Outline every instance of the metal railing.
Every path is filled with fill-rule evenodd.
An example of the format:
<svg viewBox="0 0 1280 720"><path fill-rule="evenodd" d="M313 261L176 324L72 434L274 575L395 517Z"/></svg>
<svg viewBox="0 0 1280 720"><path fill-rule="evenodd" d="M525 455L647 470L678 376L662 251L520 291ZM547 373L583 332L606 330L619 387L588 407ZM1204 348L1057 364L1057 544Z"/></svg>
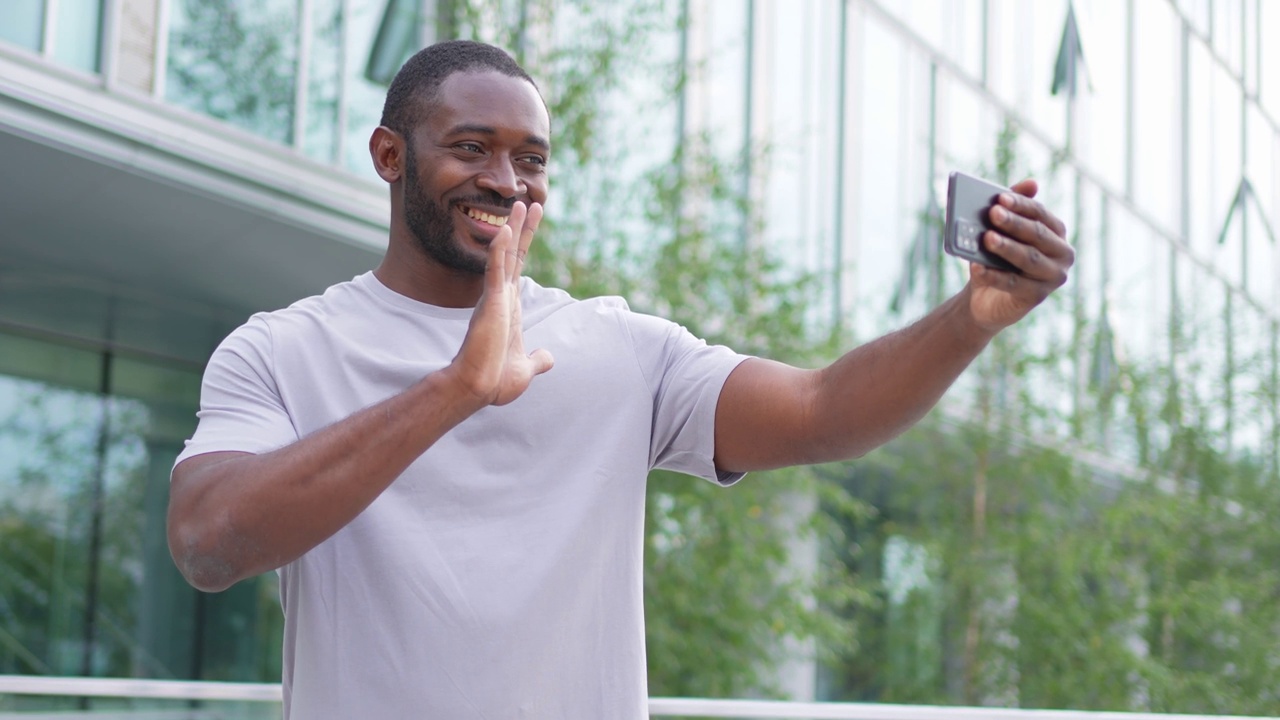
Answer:
<svg viewBox="0 0 1280 720"><path fill-rule="evenodd" d="M1258 717L1060 710L1035 710L981 707L945 707L941 706L680 698L650 698L650 717L702 717L828 720L1259 720ZM134 679L0 675L0 696L9 695L267 703L281 703L281 685L272 683L236 683ZM90 717L100 720L117 715L66 712L56 715L40 714L41 719ZM205 711L164 712L163 717L190 719L216 716ZM162 713L141 715L136 712L117 716L161 719ZM20 713L0 713L0 720L28 717Z"/></svg>

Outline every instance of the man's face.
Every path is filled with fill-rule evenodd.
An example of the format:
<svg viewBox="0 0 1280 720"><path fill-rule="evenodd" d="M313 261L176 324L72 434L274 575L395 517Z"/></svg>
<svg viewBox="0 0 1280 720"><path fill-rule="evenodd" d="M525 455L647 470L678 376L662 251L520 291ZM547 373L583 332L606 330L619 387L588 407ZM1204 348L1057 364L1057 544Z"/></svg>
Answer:
<svg viewBox="0 0 1280 720"><path fill-rule="evenodd" d="M406 140L404 187L405 223L425 253L440 266L467 273L483 274L487 258L487 246L506 221L514 201L545 203L548 188L546 165L549 155L549 119L541 99L530 82L491 71L452 74L442 83L430 112Z"/></svg>

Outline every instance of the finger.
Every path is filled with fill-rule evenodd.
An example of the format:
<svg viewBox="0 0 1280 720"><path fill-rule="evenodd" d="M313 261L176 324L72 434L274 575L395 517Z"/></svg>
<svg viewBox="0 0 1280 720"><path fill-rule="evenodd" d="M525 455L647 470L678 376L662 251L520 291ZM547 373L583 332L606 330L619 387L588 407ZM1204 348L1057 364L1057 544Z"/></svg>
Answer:
<svg viewBox="0 0 1280 720"><path fill-rule="evenodd" d="M990 208L989 218L998 231L1008 237L1030 245L1051 258L1058 259L1069 257L1072 251L1064 238L1040 220L1009 211L1002 204Z"/></svg>
<svg viewBox="0 0 1280 720"><path fill-rule="evenodd" d="M500 295L504 292L508 273L508 255L512 244L512 232L509 221L508 225L501 227L489 246L485 276L485 295Z"/></svg>
<svg viewBox="0 0 1280 720"><path fill-rule="evenodd" d="M530 245L542 219L543 209L540 203L536 203L529 204L527 215L518 241L517 256L521 261L527 256Z"/></svg>
<svg viewBox="0 0 1280 720"><path fill-rule="evenodd" d="M1002 193L997 199L998 204L1021 216L1045 223L1048 228L1058 235L1065 238L1066 234L1065 224L1041 203L1032 199L1032 196L1013 193ZM1025 181L1019 184L1030 183L1033 190L1035 189L1034 181Z"/></svg>
<svg viewBox="0 0 1280 720"><path fill-rule="evenodd" d="M1074 259L1069 246L1065 246L1068 254L1066 257L1050 257L1034 245L1004 236L996 232L988 231L983 236L984 244L988 250L1009 261L1028 279L1046 283L1054 288L1066 283L1067 271ZM1006 273L1012 280L1005 279L1010 288L1018 280L1014 273Z"/></svg>
<svg viewBox="0 0 1280 720"><path fill-rule="evenodd" d="M1034 197L1038 192L1038 184L1033 178L1026 178L1013 185L1010 189L1019 194L1030 198Z"/></svg>
<svg viewBox="0 0 1280 720"><path fill-rule="evenodd" d="M519 276L521 263L518 256L518 238L522 235L527 216L528 209L524 202L516 201L513 206L508 221L503 229L509 230L509 242L504 251L515 257L510 258L506 264L506 272L504 277L508 281L514 281Z"/></svg>

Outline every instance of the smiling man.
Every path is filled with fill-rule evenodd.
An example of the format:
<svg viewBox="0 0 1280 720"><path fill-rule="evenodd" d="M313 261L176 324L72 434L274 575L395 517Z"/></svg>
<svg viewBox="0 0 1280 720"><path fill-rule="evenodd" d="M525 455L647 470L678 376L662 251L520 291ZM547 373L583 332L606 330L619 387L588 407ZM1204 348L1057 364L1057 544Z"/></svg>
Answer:
<svg viewBox="0 0 1280 720"><path fill-rule="evenodd" d="M855 457L891 438L921 417L997 332L1018 320L1064 282L1073 258L1062 223L1033 199L1036 184L1026 180L1000 199L986 244L1021 270L1019 275L972 266L970 284L919 323L853 350L825 369L804 370L710 346L668 321L632 312L616 297L580 301L521 277L547 194L550 118L534 83L504 52L491 46L461 41L433 45L409 60L393 82L369 147L376 170L391 188L391 227L387 253L377 269L277 312L257 314L222 342L206 369L197 430L173 469L169 533L170 549L185 578L201 590L216 591L261 572L278 570L285 619L283 678L286 718L647 718L642 583L644 483L651 468L674 469L728 486L750 470Z"/></svg>

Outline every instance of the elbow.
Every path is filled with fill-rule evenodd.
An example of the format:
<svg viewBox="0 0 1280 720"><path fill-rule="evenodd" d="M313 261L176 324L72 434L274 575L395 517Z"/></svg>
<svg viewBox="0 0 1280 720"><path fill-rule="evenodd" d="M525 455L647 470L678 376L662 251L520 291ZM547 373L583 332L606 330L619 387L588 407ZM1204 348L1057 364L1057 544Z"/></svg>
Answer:
<svg viewBox="0 0 1280 720"><path fill-rule="evenodd" d="M219 539L219 533L208 528L202 529L193 527L194 523L188 522L184 523L176 522L171 516L168 531L168 542L171 555L179 572L188 583L198 590L211 593L225 590L242 578L242 574L233 559L225 550L227 543Z"/></svg>

